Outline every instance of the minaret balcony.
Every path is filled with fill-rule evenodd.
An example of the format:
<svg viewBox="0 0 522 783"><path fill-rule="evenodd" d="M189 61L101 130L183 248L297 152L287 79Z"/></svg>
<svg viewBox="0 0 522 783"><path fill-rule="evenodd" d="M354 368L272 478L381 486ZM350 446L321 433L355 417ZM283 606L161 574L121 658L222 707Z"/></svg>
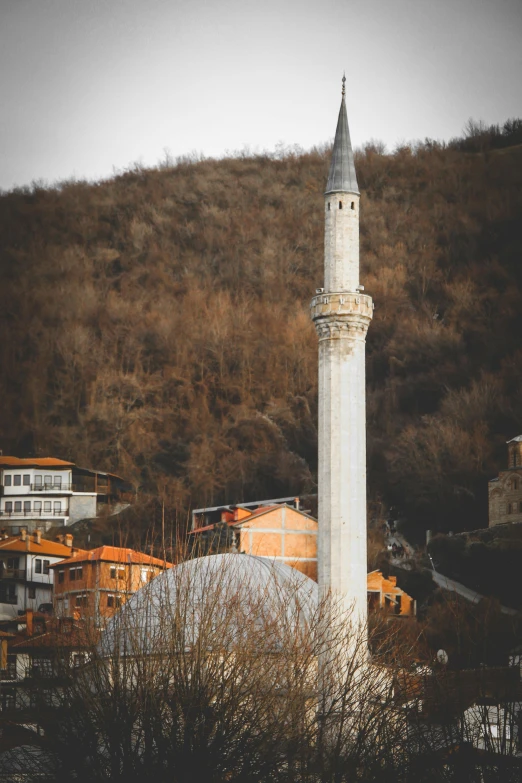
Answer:
<svg viewBox="0 0 522 783"><path fill-rule="evenodd" d="M311 302L311 316L314 321L323 318L331 317L354 316L358 316L372 320L374 304L370 296L356 292L341 292L337 293L326 292L316 295Z"/></svg>

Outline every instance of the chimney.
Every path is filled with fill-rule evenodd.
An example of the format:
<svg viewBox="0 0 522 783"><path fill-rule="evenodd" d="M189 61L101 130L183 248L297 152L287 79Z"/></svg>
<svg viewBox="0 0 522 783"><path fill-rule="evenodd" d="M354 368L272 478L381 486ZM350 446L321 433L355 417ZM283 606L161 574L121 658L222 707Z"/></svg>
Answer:
<svg viewBox="0 0 522 783"><path fill-rule="evenodd" d="M294 505L296 510L299 510L300 508L300 500L297 496L294 500Z"/></svg>
<svg viewBox="0 0 522 783"><path fill-rule="evenodd" d="M27 534L27 530L24 528L22 528L20 532L20 535L21 541L26 541Z"/></svg>
<svg viewBox="0 0 522 783"><path fill-rule="evenodd" d="M42 532L40 528L36 528L34 533L34 537L35 543L40 544L41 544L41 538Z"/></svg>
<svg viewBox="0 0 522 783"><path fill-rule="evenodd" d="M64 542L66 547L72 548L73 544L73 535L69 533L66 533L64 537Z"/></svg>
<svg viewBox="0 0 522 783"><path fill-rule="evenodd" d="M26 610L26 635L31 636L32 636L33 632L33 611L31 610Z"/></svg>

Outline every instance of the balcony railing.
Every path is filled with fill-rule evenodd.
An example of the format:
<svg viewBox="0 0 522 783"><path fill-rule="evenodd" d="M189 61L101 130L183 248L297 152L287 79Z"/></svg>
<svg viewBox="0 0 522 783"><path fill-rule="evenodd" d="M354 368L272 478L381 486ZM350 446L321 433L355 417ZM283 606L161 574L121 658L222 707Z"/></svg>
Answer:
<svg viewBox="0 0 522 783"><path fill-rule="evenodd" d="M53 482L44 482L29 485L30 491L34 492L55 491L74 491L75 485L71 483L64 482L60 484L57 484Z"/></svg>
<svg viewBox="0 0 522 783"><path fill-rule="evenodd" d="M63 509L61 510L56 510L46 511L42 510L12 511L0 510L0 516L9 518L14 517L27 517L31 518L36 517L68 517L68 511Z"/></svg>
<svg viewBox="0 0 522 783"><path fill-rule="evenodd" d="M26 571L25 569L11 568L0 568L0 579L9 580L25 580Z"/></svg>

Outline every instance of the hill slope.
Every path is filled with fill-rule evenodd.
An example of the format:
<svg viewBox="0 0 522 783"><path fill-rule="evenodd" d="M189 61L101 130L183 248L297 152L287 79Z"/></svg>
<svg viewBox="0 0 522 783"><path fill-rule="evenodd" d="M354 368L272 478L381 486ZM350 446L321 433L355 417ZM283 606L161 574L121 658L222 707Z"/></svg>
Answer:
<svg viewBox="0 0 522 783"><path fill-rule="evenodd" d="M306 154L181 162L172 168L132 171L100 184L65 183L57 188L22 190L0 196L1 444L5 454L47 453L124 474L146 493L159 493L166 501L169 522L183 524L189 507L314 491L316 470L317 340L308 313L309 300L322 280L323 198L330 153L316 151ZM362 283L377 305L368 338L368 449L370 496L397 505L420 524L436 528L478 527L486 523L486 481L505 463L504 440L522 431L522 298L522 156L520 147L472 152L428 142L387 155L371 144L356 158L361 198Z"/></svg>

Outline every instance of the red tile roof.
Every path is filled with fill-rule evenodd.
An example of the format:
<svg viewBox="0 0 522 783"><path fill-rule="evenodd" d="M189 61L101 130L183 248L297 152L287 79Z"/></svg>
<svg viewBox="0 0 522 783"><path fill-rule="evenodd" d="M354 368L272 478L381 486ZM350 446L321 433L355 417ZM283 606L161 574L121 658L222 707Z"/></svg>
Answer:
<svg viewBox="0 0 522 783"><path fill-rule="evenodd" d="M8 456L0 456L0 467L20 467L24 466L27 467L31 466L44 467L73 467L75 463L70 462L50 457L38 458L20 458Z"/></svg>
<svg viewBox="0 0 522 783"><path fill-rule="evenodd" d="M82 553L85 551L70 547L60 543L51 541L41 538L38 544L33 536L27 534L25 541L19 536L14 536L3 539L0 539L0 551L27 553L43 555L47 555L55 557L65 557L70 556L72 552L77 553Z"/></svg>
<svg viewBox="0 0 522 783"><path fill-rule="evenodd" d="M98 561L111 562L125 564L131 563L132 564L155 565L164 568L171 568L172 564L159 559L147 554L127 548L108 546L103 546L89 551L83 551L56 564L50 567L59 566L83 562Z"/></svg>
<svg viewBox="0 0 522 783"><path fill-rule="evenodd" d="M226 525L231 526L240 527L244 524L248 523L260 516L278 509L286 508L290 508L298 513L302 515L309 516L303 512L285 503L268 506L260 506L248 516L240 519L234 519L227 521ZM221 523L216 521L215 523L189 531L190 535L208 531L213 529Z"/></svg>

